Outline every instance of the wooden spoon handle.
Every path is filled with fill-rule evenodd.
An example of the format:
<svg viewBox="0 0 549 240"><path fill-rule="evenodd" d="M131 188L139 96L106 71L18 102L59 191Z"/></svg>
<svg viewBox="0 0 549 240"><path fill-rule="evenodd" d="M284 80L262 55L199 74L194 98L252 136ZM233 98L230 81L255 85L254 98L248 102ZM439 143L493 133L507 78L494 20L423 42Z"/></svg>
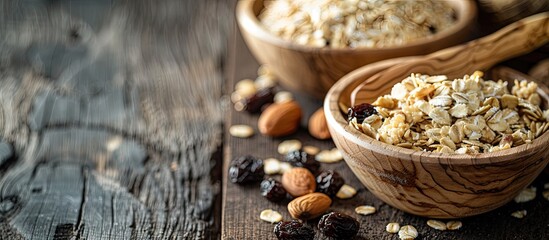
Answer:
<svg viewBox="0 0 549 240"><path fill-rule="evenodd" d="M380 71L367 79L361 84L355 88L351 95L351 104L367 102L371 103L380 95L390 92L392 86L408 76L412 73L421 73L435 75L442 74L446 75L450 78L456 78L471 73L476 70L485 70L504 60L527 53L549 42L549 12L544 12L518 21L488 36L460 45L442 50L428 55L406 60L389 68Z"/></svg>

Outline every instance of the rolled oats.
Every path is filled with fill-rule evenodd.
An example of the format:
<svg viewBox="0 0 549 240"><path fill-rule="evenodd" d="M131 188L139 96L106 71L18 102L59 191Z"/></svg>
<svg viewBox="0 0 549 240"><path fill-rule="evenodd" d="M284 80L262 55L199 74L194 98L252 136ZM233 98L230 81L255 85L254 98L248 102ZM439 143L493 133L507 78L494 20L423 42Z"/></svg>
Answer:
<svg viewBox="0 0 549 240"><path fill-rule="evenodd" d="M259 16L260 21L272 33L298 44L319 47L346 48L398 46L422 38L428 37L453 25L456 20L456 15L453 9L443 1L428 0L424 1L413 1L359 0L350 1L330 0L319 1L301 0L278 0L276 1L265 1L265 8ZM443 81L439 77L434 77L428 81L434 82Z"/></svg>
<svg viewBox="0 0 549 240"><path fill-rule="evenodd" d="M357 193L356 189L349 185L345 184L339 189L339 190L336 195L338 198L343 199L348 199L353 197Z"/></svg>
<svg viewBox="0 0 549 240"><path fill-rule="evenodd" d="M390 233L398 233L400 229L400 227L399 223L391 222L386 225L386 231Z"/></svg>
<svg viewBox="0 0 549 240"><path fill-rule="evenodd" d="M254 135L254 131L252 127L247 125L233 125L229 128L229 132L232 136L240 138L248 138Z"/></svg>
<svg viewBox="0 0 549 240"><path fill-rule="evenodd" d="M302 143L298 140L285 140L278 145L278 153L285 155L289 152L291 151L300 150L302 146Z"/></svg>
<svg viewBox="0 0 549 240"><path fill-rule="evenodd" d="M537 83L516 80L510 92L507 87L507 82L500 81L483 80L483 72L477 71L472 74L452 80L443 75L433 76L418 74L412 74L401 82L394 85L390 95L380 96L373 104L378 114L367 117L362 123L350 118L349 124L370 137L386 143L415 150L432 152L469 154L498 151L529 143L549 129L549 110L542 111L540 107L541 99L537 91Z"/></svg>
<svg viewBox="0 0 549 240"><path fill-rule="evenodd" d="M432 219L427 221L427 225L434 229L438 230L443 231L447 229L447 225L443 222L436 220L432 220Z"/></svg>
<svg viewBox="0 0 549 240"><path fill-rule="evenodd" d="M375 213L376 212L376 208L372 206L368 205L364 205L362 206L356 207L355 210L356 213L362 215L370 215Z"/></svg>
<svg viewBox="0 0 549 240"><path fill-rule="evenodd" d="M457 230L461 228L462 226L462 222L460 221L450 221L446 223L446 228L449 230Z"/></svg>
<svg viewBox="0 0 549 240"><path fill-rule="evenodd" d="M532 200L535 199L536 195L536 187L529 187L531 188L526 188L521 191L514 199L515 202L520 203L527 202Z"/></svg>
<svg viewBox="0 0 549 240"><path fill-rule="evenodd" d="M269 159L265 159L263 163L264 163L264 170L265 174L270 175L279 174L281 171L281 163L278 159L272 158L267 158Z"/></svg>
<svg viewBox="0 0 549 240"><path fill-rule="evenodd" d="M282 221L282 215L276 211L275 211L271 209L264 209L260 214L260 219L264 221L272 223L276 223Z"/></svg>
<svg viewBox="0 0 549 240"><path fill-rule="evenodd" d="M520 219L524 218L527 214L527 211L525 210L518 210L520 211L516 211L510 214L514 217Z"/></svg>
<svg viewBox="0 0 549 240"><path fill-rule="evenodd" d="M398 232L399 238L399 239L404 240L412 240L418 237L418 233L416 229L416 228L411 225L404 225L406 226L402 226Z"/></svg>

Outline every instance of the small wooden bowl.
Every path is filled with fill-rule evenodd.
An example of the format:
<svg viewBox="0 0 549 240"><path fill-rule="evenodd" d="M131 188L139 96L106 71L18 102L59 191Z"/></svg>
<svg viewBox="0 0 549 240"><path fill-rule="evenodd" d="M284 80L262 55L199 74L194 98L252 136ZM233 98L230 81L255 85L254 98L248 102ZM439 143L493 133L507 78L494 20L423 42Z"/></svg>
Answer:
<svg viewBox="0 0 549 240"><path fill-rule="evenodd" d="M432 75L443 74L453 77L472 73L472 70L487 70L497 63L511 57L523 54L549 42L549 14L545 13L516 23L484 38L425 56L401 58L382 61L362 67L345 76L330 89L324 101L324 108L330 132L336 145L343 155L345 160L353 172L372 193L390 205L412 214L435 218L459 218L480 214L504 205L530 184L546 166L549 161L549 131L543 134L531 143L492 153L471 154L447 154L415 151L387 144L371 138L348 125L343 110L352 105L353 100L368 102L389 92L392 86L414 71ZM506 69L493 71L497 78L510 80L527 77ZM538 84L540 88L538 92L543 99L545 107L549 106L549 90L544 84Z"/></svg>
<svg viewBox="0 0 549 240"><path fill-rule="evenodd" d="M477 9L473 0L448 1L456 11L458 19L453 26L438 33L431 37L417 40L408 44L401 46L382 48L333 49L304 46L283 39L269 32L259 21L257 17L263 8L263 0L240 0L237 6L236 17L245 41L253 54L259 62L269 65L285 87L317 98L322 99L328 90L339 78L353 70L364 65L378 61L397 57L419 55L425 54L464 42L470 38L471 33L477 13Z"/></svg>

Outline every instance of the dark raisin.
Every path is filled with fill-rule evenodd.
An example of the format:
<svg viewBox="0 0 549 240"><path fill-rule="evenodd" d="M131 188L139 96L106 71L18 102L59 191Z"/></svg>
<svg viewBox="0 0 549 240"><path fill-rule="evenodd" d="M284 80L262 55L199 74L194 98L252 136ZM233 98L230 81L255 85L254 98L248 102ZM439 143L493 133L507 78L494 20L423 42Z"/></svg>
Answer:
<svg viewBox="0 0 549 240"><path fill-rule="evenodd" d="M275 225L274 230L275 234L279 240L305 240L314 239L314 233L313 229L296 220L290 221L282 221Z"/></svg>
<svg viewBox="0 0 549 240"><path fill-rule="evenodd" d="M280 182L277 181L272 178L268 178L270 179L263 180L260 185L260 187L261 195L268 199L270 201L275 202L279 202L285 199L287 193Z"/></svg>
<svg viewBox="0 0 549 240"><path fill-rule="evenodd" d="M319 162L315 160L315 156L300 150L296 150L294 151L290 151L286 156L286 161L296 167L302 167L306 168L310 171L315 175L317 174L320 168L320 164Z"/></svg>
<svg viewBox="0 0 549 240"><path fill-rule="evenodd" d="M331 197L334 197L342 186L345 184L344 180L336 171L328 170L326 171L322 171L316 178L317 188L317 192L320 192L325 194Z"/></svg>
<svg viewBox="0 0 549 240"><path fill-rule="evenodd" d="M377 114L377 112L374 106L370 104L366 103L363 103L348 109L348 121L352 121L352 118L356 118L357 122L357 123L361 123L365 120L364 119L372 115Z"/></svg>
<svg viewBox="0 0 549 240"><path fill-rule="evenodd" d="M250 113L257 113L261 112L262 108L265 104L273 103L275 94L273 89L271 88L266 88L258 91L253 95L243 100L244 110L245 110Z"/></svg>
<svg viewBox="0 0 549 240"><path fill-rule="evenodd" d="M332 212L327 214L323 215L318 224L319 230L326 236L338 239L349 239L355 236L358 232L360 226L359 222L352 217L342 213Z"/></svg>
<svg viewBox="0 0 549 240"><path fill-rule="evenodd" d="M229 177L231 182L240 184L245 183L261 181L264 177L263 162L262 160L249 155L238 157L233 160L229 169Z"/></svg>

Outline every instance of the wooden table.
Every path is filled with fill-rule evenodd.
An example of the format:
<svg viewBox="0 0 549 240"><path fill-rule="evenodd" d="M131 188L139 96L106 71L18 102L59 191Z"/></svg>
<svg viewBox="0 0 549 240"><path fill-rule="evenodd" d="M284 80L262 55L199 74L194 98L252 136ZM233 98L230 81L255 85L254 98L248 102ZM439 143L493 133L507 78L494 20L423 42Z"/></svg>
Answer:
<svg viewBox="0 0 549 240"><path fill-rule="evenodd" d="M304 128L294 135L278 139L256 135L250 139L233 139L224 129L232 124L243 123L256 127L257 116L234 112L227 98L235 82L246 77L256 77L257 65L232 25L234 1L150 0L26 0L7 0L0 3L0 239L274 239L273 225L259 220L259 212L266 208L276 209L289 219L285 204L272 204L260 196L258 186L241 187L226 182L227 165L232 158L245 154L282 158L276 151L278 143L286 139L299 139L305 144L327 149L333 147L332 141L318 141L309 136ZM426 219L401 212L383 203L362 187L342 161L321 168L338 170L349 184L359 189L357 196L348 200L336 200L331 208L357 217L362 224L358 239L398 239L383 230L389 220L416 226L422 239L549 239L549 202L539 196L533 201L521 204L511 203L493 212L462 220L465 226L459 231L438 232L425 226ZM353 207L364 204L374 205L378 210L376 214L364 217L353 214ZM320 106L322 102L298 96L298 100L305 108L307 115ZM529 214L523 219L511 218L510 213L525 208ZM535 183L539 193L549 178L545 174Z"/></svg>

